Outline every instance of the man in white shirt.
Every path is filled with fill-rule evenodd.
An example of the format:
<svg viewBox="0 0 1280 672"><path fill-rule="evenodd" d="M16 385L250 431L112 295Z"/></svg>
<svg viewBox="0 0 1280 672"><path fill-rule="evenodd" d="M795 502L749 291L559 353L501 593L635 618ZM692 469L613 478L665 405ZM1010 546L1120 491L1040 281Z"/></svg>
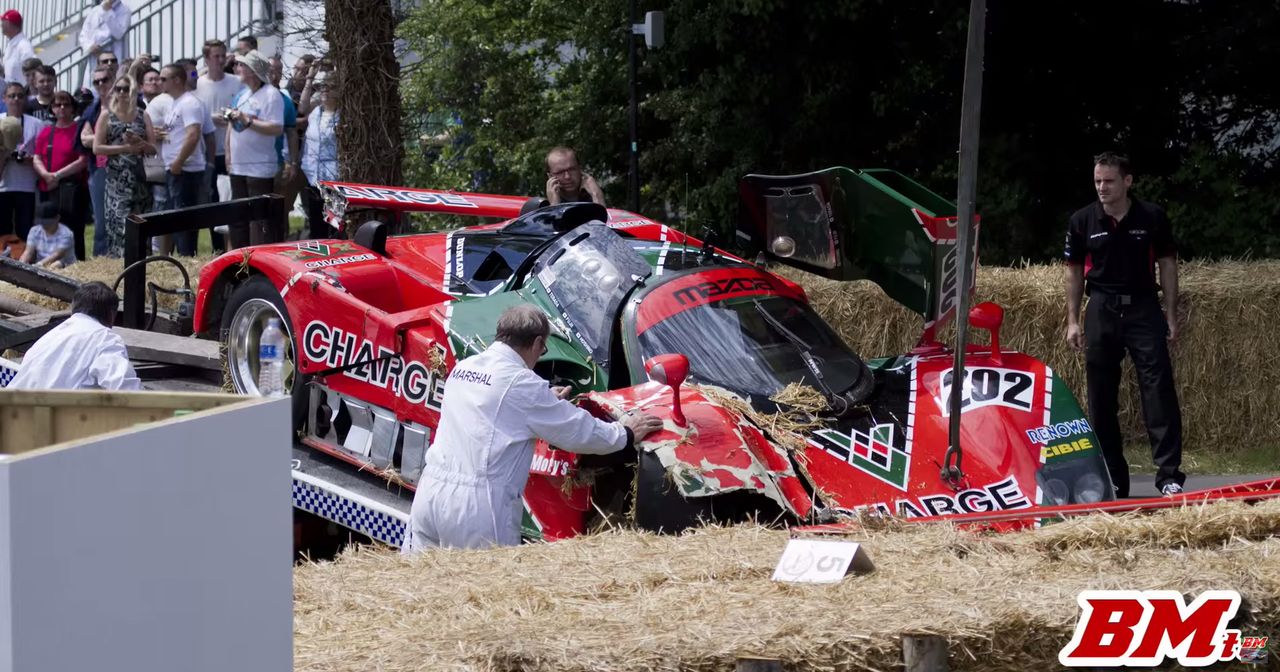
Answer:
<svg viewBox="0 0 1280 672"><path fill-rule="evenodd" d="M619 422L604 422L566 400L570 388L552 388L531 369L545 352L551 326L544 312L525 303L505 310L497 321L495 342L480 354L457 363L446 383L440 421L413 501L404 552L409 553L430 547L471 548L519 544L523 492L530 473L535 439L543 439L560 450L586 454L607 454L628 448L663 425L660 419L646 414L629 415Z"/></svg>
<svg viewBox="0 0 1280 672"><path fill-rule="evenodd" d="M207 114L199 100L186 86L187 72L181 64L170 64L161 69L160 82L163 91L173 99L157 128L157 134L161 136L160 154L168 174L169 208L183 208L201 204L200 190L204 182L204 172L206 164L206 152L203 129ZM179 253L189 253L180 248Z"/></svg>
<svg viewBox="0 0 1280 672"><path fill-rule="evenodd" d="M43 390L48 389L84 389L139 390L141 386L129 359L123 339L112 330L119 300L114 291L103 282L90 282L81 286L73 296L70 317L37 340L25 355L18 373L7 389Z"/></svg>
<svg viewBox="0 0 1280 672"><path fill-rule="evenodd" d="M96 55L106 50L114 53L118 63L123 63L127 55L127 42L124 38L131 26L131 9L121 0L102 0L101 4L97 5L87 14L78 37L79 46L88 54ZM91 83L93 64L86 68L83 86L88 89Z"/></svg>
<svg viewBox="0 0 1280 672"><path fill-rule="evenodd" d="M236 60L238 73L245 86L228 115L226 151L233 198L243 198L273 193L275 176L280 168L274 140L284 132L284 106L281 93L270 83L268 60L256 51L251 51ZM285 232L281 221L257 220L246 223L229 224L229 249L284 241Z"/></svg>
<svg viewBox="0 0 1280 672"><path fill-rule="evenodd" d="M220 112L231 107L237 94L244 85L239 78L226 74L227 54L227 45L220 39L211 39L204 42L203 55L207 68L207 73L197 79L196 94L212 114L215 128L215 162L210 180L211 201L217 202L217 175L228 175L225 157L225 147L227 122Z"/></svg>
<svg viewBox="0 0 1280 672"><path fill-rule="evenodd" d="M21 83L8 83L4 89L4 101L7 106L6 114L21 121L22 141L12 154L0 154L0 235L12 233L25 240L34 222L36 186L37 177L31 159L35 151L35 138L49 124L24 113L27 96L25 88Z"/></svg>
<svg viewBox="0 0 1280 672"><path fill-rule="evenodd" d="M17 10L10 9L0 15L0 30L7 39L3 60L5 81L26 84L26 79L21 66L25 60L36 57L32 44L22 30L23 18Z"/></svg>

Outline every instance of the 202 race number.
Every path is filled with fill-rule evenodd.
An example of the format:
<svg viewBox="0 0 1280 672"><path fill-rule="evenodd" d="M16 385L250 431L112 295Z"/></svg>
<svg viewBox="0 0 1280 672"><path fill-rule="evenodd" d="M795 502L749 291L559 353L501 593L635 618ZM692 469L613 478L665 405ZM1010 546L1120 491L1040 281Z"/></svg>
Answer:
<svg viewBox="0 0 1280 672"><path fill-rule="evenodd" d="M961 412L992 405L1003 406L1025 411L1031 410L1036 375L1028 372L1008 369L984 367L965 368L966 380L961 392ZM941 374L940 395L938 402L945 416L949 414L953 371L947 370Z"/></svg>

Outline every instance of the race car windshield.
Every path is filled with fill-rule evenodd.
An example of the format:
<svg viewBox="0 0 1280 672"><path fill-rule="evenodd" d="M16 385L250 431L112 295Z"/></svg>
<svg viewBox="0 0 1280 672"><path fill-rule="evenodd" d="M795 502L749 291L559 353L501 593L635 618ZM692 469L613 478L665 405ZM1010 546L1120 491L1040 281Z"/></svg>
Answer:
<svg viewBox="0 0 1280 672"><path fill-rule="evenodd" d="M690 382L716 385L744 394L772 396L792 382L822 389L805 360L805 350L773 325L762 313L768 314L808 347L808 353L823 373L830 388L837 393L852 386L861 374L862 362L812 309L800 301L782 296L769 295L715 301L671 315L640 333L639 341L643 359L666 353L683 353L690 362Z"/></svg>

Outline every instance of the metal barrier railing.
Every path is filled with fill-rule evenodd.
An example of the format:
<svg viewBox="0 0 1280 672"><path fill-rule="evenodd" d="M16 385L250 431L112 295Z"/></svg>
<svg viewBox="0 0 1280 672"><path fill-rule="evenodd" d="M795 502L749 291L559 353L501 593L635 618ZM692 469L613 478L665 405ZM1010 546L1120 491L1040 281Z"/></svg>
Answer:
<svg viewBox="0 0 1280 672"><path fill-rule="evenodd" d="M129 54L145 53L159 55L163 65L184 57L200 59L203 43L210 37L219 37L234 46L234 39L243 34L272 32L275 23L273 3L267 0L230 0L221 2L197 0L151 0L144 5L134 9L132 26L127 36ZM72 51L52 64L58 73L59 87L73 92L85 84L85 69L95 58L77 45Z"/></svg>
<svg viewBox="0 0 1280 672"><path fill-rule="evenodd" d="M146 277L145 264L139 264L151 255L151 241L152 237L210 228L222 224L266 219L272 221L282 220L285 212L284 199L275 193L261 196L249 197L173 210L132 214L126 219L125 234L124 267L127 271L124 278L123 309L119 319L121 325L130 328L144 328L146 308ZM190 323L190 315L179 315L180 329L183 321ZM188 335L190 325L185 324Z"/></svg>

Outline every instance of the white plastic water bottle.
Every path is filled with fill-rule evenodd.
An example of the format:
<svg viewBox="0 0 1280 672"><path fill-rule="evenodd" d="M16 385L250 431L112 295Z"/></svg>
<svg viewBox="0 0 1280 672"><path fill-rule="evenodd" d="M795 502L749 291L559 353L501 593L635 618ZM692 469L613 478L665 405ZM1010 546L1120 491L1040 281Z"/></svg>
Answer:
<svg viewBox="0 0 1280 672"><path fill-rule="evenodd" d="M259 342L259 366L258 385L259 395L267 397L279 397L286 396L283 377L284 370L283 361L286 342L284 333L281 327L280 320L274 317L269 319L268 323L261 335Z"/></svg>

